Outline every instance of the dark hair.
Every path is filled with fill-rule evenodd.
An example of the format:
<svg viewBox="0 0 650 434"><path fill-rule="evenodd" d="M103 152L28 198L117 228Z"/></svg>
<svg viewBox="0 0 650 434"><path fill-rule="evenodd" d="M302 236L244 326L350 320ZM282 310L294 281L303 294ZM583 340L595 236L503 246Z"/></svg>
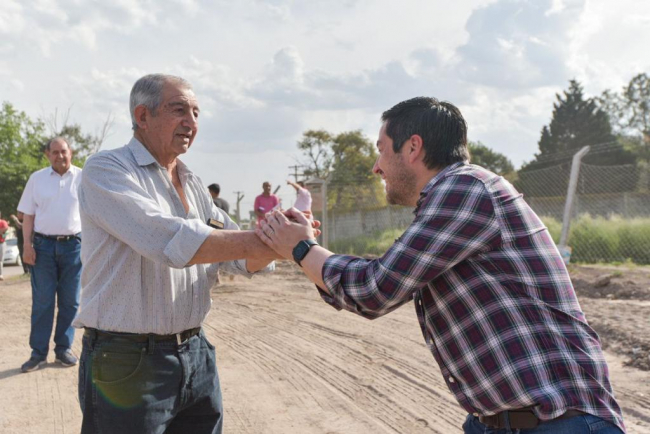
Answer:
<svg viewBox="0 0 650 434"><path fill-rule="evenodd" d="M208 185L208 189L214 193L218 195L220 192L220 185L216 183L215 183Z"/></svg>
<svg viewBox="0 0 650 434"><path fill-rule="evenodd" d="M386 133L393 141L393 149L395 153L399 153L403 145L412 135L417 134L422 138L425 151L424 162L428 169L442 168L457 162L469 161L469 153L467 147L467 125L459 109L449 102L440 102L436 98L426 97L417 97L399 103L383 113L381 118L386 124Z"/></svg>
<svg viewBox="0 0 650 434"><path fill-rule="evenodd" d="M305 186L305 185L304 181L298 181L297 184L304 188Z"/></svg>
<svg viewBox="0 0 650 434"><path fill-rule="evenodd" d="M44 150L49 152L52 144L56 141L60 141L65 142L69 150L72 150L69 144L65 138L66 137L61 136L57 136L52 138L45 143Z"/></svg>

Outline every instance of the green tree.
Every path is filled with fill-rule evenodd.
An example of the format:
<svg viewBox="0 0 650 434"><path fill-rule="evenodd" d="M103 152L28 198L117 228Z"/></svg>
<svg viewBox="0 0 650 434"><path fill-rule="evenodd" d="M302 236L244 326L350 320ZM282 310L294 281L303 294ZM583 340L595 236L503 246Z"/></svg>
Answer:
<svg viewBox="0 0 650 434"><path fill-rule="evenodd" d="M0 210L5 217L15 212L25 185L31 173L48 165L49 163L42 151L45 140L45 125L39 120L32 120L23 112L18 111L9 102L3 102L0 114L0 187Z"/></svg>
<svg viewBox="0 0 650 434"><path fill-rule="evenodd" d="M620 94L608 90L604 91L598 101L603 110L607 111L612 121L620 143L638 157L650 163L650 77L644 72L633 77L628 84L624 86Z"/></svg>
<svg viewBox="0 0 650 434"><path fill-rule="evenodd" d="M521 171L544 168L570 161L573 155L584 146L592 146L594 151L602 150L607 146L616 143L608 113L602 108L598 99L585 97L582 86L575 80L571 80L568 90L563 91L562 95L556 94L557 101L555 102L550 125L543 126L538 144L539 150L533 161L526 164L522 167ZM593 152L584 158L585 164L608 165L629 164L634 162L634 155L621 148L607 148L607 152Z"/></svg>
<svg viewBox="0 0 650 434"><path fill-rule="evenodd" d="M332 147L333 161L328 193L328 200L331 204L330 208L335 209L340 212L377 207L384 207L386 203L383 186L379 177L371 171L378 156L375 146L359 129L355 131L344 132L334 137Z"/></svg>
<svg viewBox="0 0 650 434"><path fill-rule="evenodd" d="M332 161L332 154L333 136L328 132L324 130L309 130L303 133L303 137L297 144L299 148L307 158L304 174L308 177L316 177L322 179L327 178L331 169Z"/></svg>
<svg viewBox="0 0 650 434"><path fill-rule="evenodd" d="M0 211L6 216L16 212L17 206L27 181L32 173L50 164L44 152L45 146L48 139L57 136L64 137L73 150L73 164L83 168L86 158L99 150L105 139L109 135L114 119L109 114L100 131L96 135L84 133L80 125L74 123L68 124L69 109L62 126L58 126L58 116L56 111L48 120L47 124L40 119L33 120L24 113L17 110L8 102L3 102L0 114L0 187Z"/></svg>
<svg viewBox="0 0 650 434"><path fill-rule="evenodd" d="M470 141L468 144L472 164L476 164L500 175L507 175L514 172L514 167L511 161L506 156L491 149L479 141L474 143Z"/></svg>
<svg viewBox="0 0 650 434"><path fill-rule="evenodd" d="M328 180L328 208L341 212L386 205L382 184L380 178L372 173L372 168L377 157L376 149L372 142L359 131L344 132L336 135L324 130L310 130L303 133L303 137L298 143L298 147L303 153L307 157L305 175Z"/></svg>

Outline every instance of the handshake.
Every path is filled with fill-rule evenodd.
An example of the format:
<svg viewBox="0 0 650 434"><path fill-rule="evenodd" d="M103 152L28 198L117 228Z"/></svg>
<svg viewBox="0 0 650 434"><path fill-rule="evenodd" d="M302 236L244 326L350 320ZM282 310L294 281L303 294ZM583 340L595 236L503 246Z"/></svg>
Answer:
<svg viewBox="0 0 650 434"><path fill-rule="evenodd" d="M259 227L255 229L256 235L267 245L274 250L281 256L287 259L293 259L293 250L301 240L314 240L321 232L319 228L321 224L320 221L314 220L310 211L302 212L293 207L287 210L276 209L265 214L265 220L261 221Z"/></svg>

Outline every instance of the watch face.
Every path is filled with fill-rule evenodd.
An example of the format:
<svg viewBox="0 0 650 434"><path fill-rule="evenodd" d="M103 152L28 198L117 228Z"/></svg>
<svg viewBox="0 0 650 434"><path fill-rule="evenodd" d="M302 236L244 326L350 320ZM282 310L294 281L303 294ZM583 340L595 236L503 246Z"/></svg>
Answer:
<svg viewBox="0 0 650 434"><path fill-rule="evenodd" d="M299 262L300 261L304 258L310 249L311 246L307 243L304 241L302 241L298 243L294 249L293 254L295 260Z"/></svg>

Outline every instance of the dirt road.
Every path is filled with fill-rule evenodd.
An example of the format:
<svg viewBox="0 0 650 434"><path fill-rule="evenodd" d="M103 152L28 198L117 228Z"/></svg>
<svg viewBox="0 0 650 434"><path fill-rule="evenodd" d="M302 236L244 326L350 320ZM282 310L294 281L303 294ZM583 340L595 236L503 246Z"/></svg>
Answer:
<svg viewBox="0 0 650 434"><path fill-rule="evenodd" d="M216 346L225 407L225 432L229 434L290 433L353 433L460 433L464 414L442 381L438 368L425 346L411 304L375 321L368 321L346 312L338 312L321 301L315 290L291 263L282 263L274 276L262 279L226 281L213 290L213 309L205 324L206 334ZM77 399L77 368L59 368L52 364L41 370L27 374L20 374L19 366L28 356L30 289L28 281L12 281L0 283L0 331L11 337L0 348L0 433L78 433L80 424L80 412ZM629 433L650 433L650 372L623 366L625 357L607 352L615 391L624 410ZM600 319L607 310L598 304L612 301L590 299L583 304L589 318L591 309ZM650 313L650 304L631 300L641 316ZM625 301L617 300L609 309L620 313L626 311ZM650 327L646 315L639 332L648 334ZM73 349L78 355L80 348L79 333Z"/></svg>

